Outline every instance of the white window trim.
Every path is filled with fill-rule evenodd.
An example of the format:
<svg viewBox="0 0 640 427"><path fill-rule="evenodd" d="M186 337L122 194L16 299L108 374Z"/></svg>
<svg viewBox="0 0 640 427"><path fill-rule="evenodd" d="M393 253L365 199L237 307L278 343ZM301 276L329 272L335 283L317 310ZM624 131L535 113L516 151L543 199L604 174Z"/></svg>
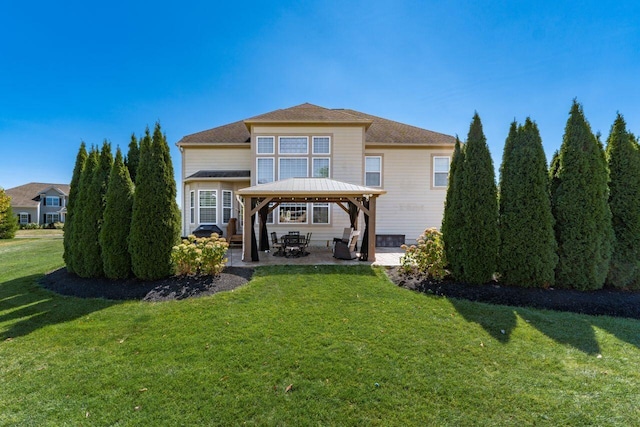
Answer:
<svg viewBox="0 0 640 427"><path fill-rule="evenodd" d="M292 156L309 155L309 137L300 135L301 136L294 136L289 135L285 136L279 136L278 139L278 153L279 155L288 156ZM296 138L302 138L306 139L306 150L305 152L295 153L282 153L281 150L281 141L284 137L284 139L291 138L291 139Z"/></svg>
<svg viewBox="0 0 640 427"><path fill-rule="evenodd" d="M330 155L331 153L331 136L325 135L327 136L317 135L316 136L312 136L312 154L317 155ZM328 138L329 140L329 151L325 153L320 153L315 151L315 139L317 138Z"/></svg>
<svg viewBox="0 0 640 427"><path fill-rule="evenodd" d="M45 213L45 223L48 224L58 222L60 222L60 214L57 212L49 212ZM54 216L57 216L57 220L55 220Z"/></svg>
<svg viewBox="0 0 640 427"><path fill-rule="evenodd" d="M19 215L20 216L19 221L20 224L28 224L29 222L29 213L25 212L19 212L18 216ZM23 215L25 217L25 221L23 223L22 219Z"/></svg>
<svg viewBox="0 0 640 427"><path fill-rule="evenodd" d="M364 185L368 187L382 187L383 178L382 176L383 164L383 160L381 155L366 155L365 157L364 178L363 176ZM380 159L380 167L379 171L368 171L366 168L366 159L368 158L376 158ZM367 182L367 177L366 179L367 172L371 173L375 172L379 173L380 177L380 184L378 185L368 185Z"/></svg>
<svg viewBox="0 0 640 427"><path fill-rule="evenodd" d="M275 149L276 141L275 136L256 136L256 155L262 156L265 155L275 155ZM258 139L260 138L269 138L272 140L272 144L273 148L271 152L260 152L259 150L259 146Z"/></svg>
<svg viewBox="0 0 640 427"><path fill-rule="evenodd" d="M259 172L259 168L258 166L259 160L264 159L271 159L272 161L272 175L273 181L269 181L273 183L276 179L275 168L276 161L275 163L275 157L263 157L261 156L256 158L256 185L261 185L258 181L259 177L258 170ZM267 183L262 183L265 184Z"/></svg>
<svg viewBox="0 0 640 427"><path fill-rule="evenodd" d="M294 202L292 203L282 203L285 204L295 204L306 205L305 212L305 220L304 222L300 221L301 222L291 221L284 221L284 222L280 220L280 208L281 204L278 208L278 221L277 221L279 225L286 225L305 224L309 224L309 203L302 203Z"/></svg>
<svg viewBox="0 0 640 427"><path fill-rule="evenodd" d="M324 225L328 225L331 224L331 203L326 202L328 203L312 203L311 206L311 218L312 224ZM314 218L313 211L316 205L326 205L327 209L327 221L326 223L322 222L318 223L314 221Z"/></svg>
<svg viewBox="0 0 640 427"><path fill-rule="evenodd" d="M449 156L433 156L432 159L432 186L433 188L444 189L448 187L448 182L450 174L451 164L451 157ZM445 173L443 172L439 172L435 170L435 167L436 159L446 159L448 160L447 181L447 185L436 185L436 178L435 180L436 173Z"/></svg>
<svg viewBox="0 0 640 427"><path fill-rule="evenodd" d="M331 158L329 157L314 157L312 158L311 169L311 176L314 177L314 171L315 169L314 164L316 160L327 160L328 162L328 167L327 178L331 178Z"/></svg>
<svg viewBox="0 0 640 427"><path fill-rule="evenodd" d="M198 224L200 225L204 224L209 225L217 225L218 213L218 199L217 190L209 189L198 190L198 196L197 203L198 207L197 211L198 219ZM212 208L215 209L214 222L200 222L200 212L201 208L200 201L200 192L213 192L215 201L215 207ZM205 206L205 208L210 208L212 207Z"/></svg>
<svg viewBox="0 0 640 427"><path fill-rule="evenodd" d="M294 160L298 159L305 160L306 162L306 176L302 177L304 178L308 178L309 176L309 157L282 157L278 159L278 180L282 179L281 176L281 164L283 160Z"/></svg>
<svg viewBox="0 0 640 427"><path fill-rule="evenodd" d="M225 210L229 210L229 218L233 217L233 192L230 190L222 190L222 214L221 221L222 219L222 224L228 224L228 220L226 223L224 220L224 214ZM229 206L225 206L225 193L229 194L230 205Z"/></svg>
<svg viewBox="0 0 640 427"><path fill-rule="evenodd" d="M54 207L60 207L61 205L61 201L59 196L45 196L45 202L47 207L51 206ZM50 204L49 201L53 201L54 200L57 202L55 203Z"/></svg>

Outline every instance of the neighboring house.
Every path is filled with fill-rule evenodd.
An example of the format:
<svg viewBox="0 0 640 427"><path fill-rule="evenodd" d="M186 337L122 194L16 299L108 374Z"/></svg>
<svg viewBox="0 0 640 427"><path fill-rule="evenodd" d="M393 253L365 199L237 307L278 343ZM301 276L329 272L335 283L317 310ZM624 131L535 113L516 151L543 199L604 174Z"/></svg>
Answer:
<svg viewBox="0 0 640 427"><path fill-rule="evenodd" d="M428 227L440 228L447 188L450 162L455 142L454 137L347 109L328 109L308 103L268 113L183 137L177 144L182 154L182 233L188 234L201 224L217 224L227 235L235 231L225 229L231 217L244 219L242 198L237 196L237 191L290 178L331 178L331 187L336 187L335 181L382 190L376 195L375 236L379 246L396 245L413 242ZM293 229L302 233L312 233L314 245L329 245L334 237L341 236L344 228L350 225L349 217L339 203L323 203L322 197L306 197L307 203L286 203L286 198L280 196L267 220L269 232L276 231L278 235ZM299 180L299 185L308 185L308 181ZM256 192L239 191L245 196ZM360 218L359 229L364 221Z"/></svg>
<svg viewBox="0 0 640 427"><path fill-rule="evenodd" d="M43 225L58 222L65 222L67 202L70 186L66 184L36 183L31 183L5 190L11 198L11 204L13 212L18 218L19 224L37 223Z"/></svg>

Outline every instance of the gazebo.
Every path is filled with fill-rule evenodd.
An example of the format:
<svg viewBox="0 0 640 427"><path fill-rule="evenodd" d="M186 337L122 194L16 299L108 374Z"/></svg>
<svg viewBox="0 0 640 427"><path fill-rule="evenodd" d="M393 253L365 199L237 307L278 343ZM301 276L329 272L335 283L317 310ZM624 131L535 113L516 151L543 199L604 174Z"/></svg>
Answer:
<svg viewBox="0 0 640 427"><path fill-rule="evenodd" d="M377 197L386 193L384 189L367 187L334 180L327 178L292 178L258 185L238 190L236 194L244 199L243 236L243 260L249 260L258 261L258 250L254 227L254 216L260 216L261 239L266 237L266 215L281 203L334 203L340 206L349 216L353 228L357 222L357 218L360 211L364 213L365 225L361 251L365 256L360 258L375 261L376 225L376 201Z"/></svg>

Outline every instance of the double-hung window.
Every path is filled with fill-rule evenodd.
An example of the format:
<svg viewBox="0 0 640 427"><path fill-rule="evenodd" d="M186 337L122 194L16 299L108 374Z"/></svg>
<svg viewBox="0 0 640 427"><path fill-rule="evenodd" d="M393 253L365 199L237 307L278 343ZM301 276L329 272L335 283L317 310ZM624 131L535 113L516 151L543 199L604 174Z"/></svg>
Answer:
<svg viewBox="0 0 640 427"><path fill-rule="evenodd" d="M45 200L45 205L48 206L60 206L60 198L58 197L47 196Z"/></svg>
<svg viewBox="0 0 640 427"><path fill-rule="evenodd" d="M217 190L199 190L199 220L200 224L215 224L217 217Z"/></svg>
<svg viewBox="0 0 640 427"><path fill-rule="evenodd" d="M232 191L228 190L223 190L222 193L223 198L222 199L223 204L222 205L222 223L227 224L232 215Z"/></svg>
<svg viewBox="0 0 640 427"><path fill-rule="evenodd" d="M382 160L382 156L365 156L365 186L374 187L381 187Z"/></svg>
<svg viewBox="0 0 640 427"><path fill-rule="evenodd" d="M45 217L45 221L48 225L49 224L61 221L60 220L60 218L59 213L46 213Z"/></svg>
<svg viewBox="0 0 640 427"><path fill-rule="evenodd" d="M448 181L450 165L450 157L444 156L433 156L433 187L444 188L448 187Z"/></svg>
<svg viewBox="0 0 640 427"><path fill-rule="evenodd" d="M30 219L30 215L27 213L20 213L19 216L19 220L20 224L28 224Z"/></svg>
<svg viewBox="0 0 640 427"><path fill-rule="evenodd" d="M190 200L189 204L190 214L190 223L193 224L195 223L195 191L190 191Z"/></svg>

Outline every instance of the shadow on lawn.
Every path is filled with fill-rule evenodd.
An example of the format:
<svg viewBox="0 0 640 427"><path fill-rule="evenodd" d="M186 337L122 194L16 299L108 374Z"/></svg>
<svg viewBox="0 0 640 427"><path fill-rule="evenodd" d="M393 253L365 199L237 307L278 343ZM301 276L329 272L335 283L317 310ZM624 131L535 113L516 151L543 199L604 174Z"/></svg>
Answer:
<svg viewBox="0 0 640 427"><path fill-rule="evenodd" d="M44 290L38 286L37 281L42 275L31 275L0 283L0 322L9 324L0 330L0 343L10 338L25 336L38 329L51 325L67 322L114 305L120 302L96 299L86 300L59 296Z"/></svg>

